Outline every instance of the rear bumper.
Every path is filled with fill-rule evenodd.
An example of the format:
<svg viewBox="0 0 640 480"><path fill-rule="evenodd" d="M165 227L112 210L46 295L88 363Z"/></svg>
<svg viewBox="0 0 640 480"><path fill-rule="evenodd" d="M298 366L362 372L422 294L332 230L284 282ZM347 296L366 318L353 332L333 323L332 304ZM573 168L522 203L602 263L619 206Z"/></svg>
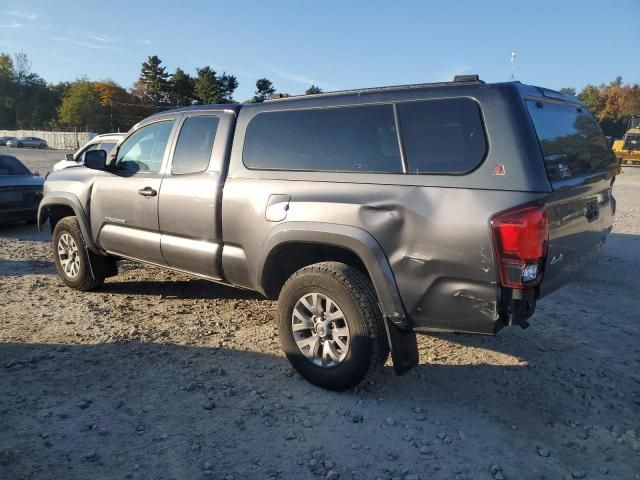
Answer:
<svg viewBox="0 0 640 480"><path fill-rule="evenodd" d="M37 217L38 203L34 203L32 204L11 205L0 204L0 223L8 223L18 221L35 221Z"/></svg>

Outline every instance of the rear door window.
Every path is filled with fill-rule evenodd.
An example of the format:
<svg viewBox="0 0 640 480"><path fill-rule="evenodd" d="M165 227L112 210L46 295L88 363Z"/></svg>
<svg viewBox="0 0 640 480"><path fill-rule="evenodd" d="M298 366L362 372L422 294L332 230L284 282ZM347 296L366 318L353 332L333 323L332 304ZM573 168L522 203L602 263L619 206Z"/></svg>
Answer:
<svg viewBox="0 0 640 480"><path fill-rule="evenodd" d="M207 169L211 157L213 145L219 122L219 117L208 115L210 116L194 116L186 118L181 129L176 146L171 168L173 174L185 174L201 172Z"/></svg>
<svg viewBox="0 0 640 480"><path fill-rule="evenodd" d="M615 166L616 160L598 124L592 115L586 109L573 105L565 105L539 101L527 100L527 106L537 134L545 164L548 177L551 182L582 176L592 173L609 169Z"/></svg>
<svg viewBox="0 0 640 480"><path fill-rule="evenodd" d="M248 125L243 153L243 162L248 168L274 170L380 173L402 173L402 165L392 105L369 105L363 106L267 112L256 115Z"/></svg>
<svg viewBox="0 0 640 480"><path fill-rule="evenodd" d="M487 144L479 107L473 100L466 98L447 99L409 102L399 104L400 127L402 134L408 167L408 173L419 174L465 174L476 168L484 159L487 149Z"/></svg>

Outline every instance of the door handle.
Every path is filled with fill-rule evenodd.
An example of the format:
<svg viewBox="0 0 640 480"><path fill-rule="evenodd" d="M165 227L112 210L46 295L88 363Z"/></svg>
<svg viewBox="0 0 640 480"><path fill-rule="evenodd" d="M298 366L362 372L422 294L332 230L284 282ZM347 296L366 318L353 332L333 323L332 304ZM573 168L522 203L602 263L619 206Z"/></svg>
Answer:
<svg viewBox="0 0 640 480"><path fill-rule="evenodd" d="M148 186L146 187L138 190L138 193L143 196L152 197L157 195L157 191L151 187Z"/></svg>

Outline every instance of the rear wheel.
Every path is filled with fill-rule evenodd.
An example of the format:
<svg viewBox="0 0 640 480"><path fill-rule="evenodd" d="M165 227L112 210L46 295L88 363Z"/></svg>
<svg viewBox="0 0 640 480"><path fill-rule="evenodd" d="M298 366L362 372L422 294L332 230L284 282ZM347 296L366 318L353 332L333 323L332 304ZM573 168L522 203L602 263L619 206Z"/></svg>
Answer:
<svg viewBox="0 0 640 480"><path fill-rule="evenodd" d="M59 275L65 284L72 288L85 291L95 288L103 283L105 277L95 276L90 264L90 260L89 253L83 238L78 221L75 217L67 217L60 220L55 227L53 235L53 253L56 266Z"/></svg>
<svg viewBox="0 0 640 480"><path fill-rule="evenodd" d="M311 383L327 389L340 391L350 389L365 381L384 365L389 352L381 311L378 307L375 292L368 277L353 267L337 262L324 262L305 267L294 274L283 286L278 302L280 340L285 353L295 370Z"/></svg>
<svg viewBox="0 0 640 480"><path fill-rule="evenodd" d="M42 144L39 144L38 148L41 149L45 149L47 147L46 144L40 143Z"/></svg>

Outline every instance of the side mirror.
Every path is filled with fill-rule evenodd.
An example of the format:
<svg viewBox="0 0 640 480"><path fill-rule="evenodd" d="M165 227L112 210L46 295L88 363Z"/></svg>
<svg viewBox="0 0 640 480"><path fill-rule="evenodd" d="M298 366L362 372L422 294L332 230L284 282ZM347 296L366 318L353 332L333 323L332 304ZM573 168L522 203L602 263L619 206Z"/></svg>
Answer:
<svg viewBox="0 0 640 480"><path fill-rule="evenodd" d="M93 169L100 170L104 170L106 166L106 161L107 155L106 151L102 150L93 150L87 151L84 155L84 163L86 167Z"/></svg>
<svg viewBox="0 0 640 480"><path fill-rule="evenodd" d="M65 159L68 161L75 161L73 153L69 153L65 154Z"/></svg>

